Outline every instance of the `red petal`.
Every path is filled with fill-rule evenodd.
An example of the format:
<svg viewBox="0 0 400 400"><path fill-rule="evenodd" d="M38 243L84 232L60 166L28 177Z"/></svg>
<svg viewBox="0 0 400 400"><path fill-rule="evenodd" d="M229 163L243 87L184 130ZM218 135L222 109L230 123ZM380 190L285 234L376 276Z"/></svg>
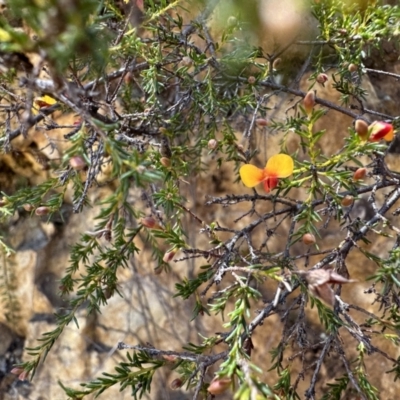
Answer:
<svg viewBox="0 0 400 400"><path fill-rule="evenodd" d="M278 178L276 177L270 177L272 176L268 177L263 181L265 191L268 193L275 188L278 184Z"/></svg>
<svg viewBox="0 0 400 400"><path fill-rule="evenodd" d="M370 141L375 142L373 141L378 141L383 138L387 135L391 133L393 133L393 127L391 124L380 121L378 121L370 125L371 133L369 140Z"/></svg>

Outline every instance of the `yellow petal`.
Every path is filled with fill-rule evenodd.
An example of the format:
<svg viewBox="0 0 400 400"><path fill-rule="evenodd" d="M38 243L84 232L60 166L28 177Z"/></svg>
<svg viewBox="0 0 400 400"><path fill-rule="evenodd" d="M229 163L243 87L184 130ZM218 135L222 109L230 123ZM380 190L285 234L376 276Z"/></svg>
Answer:
<svg viewBox="0 0 400 400"><path fill-rule="evenodd" d="M11 41L11 36L9 32L4 29L0 28L0 41L3 42L7 42Z"/></svg>
<svg viewBox="0 0 400 400"><path fill-rule="evenodd" d="M32 114L37 115L39 114L39 110L42 108L47 107L49 107L57 102L55 99L47 95L45 95L41 97L36 97L34 100L32 110L31 109Z"/></svg>
<svg viewBox="0 0 400 400"><path fill-rule="evenodd" d="M44 103L48 104L45 106L49 106L55 104L57 101L53 98L47 95L40 97L34 100L36 100L41 101L44 105Z"/></svg>
<svg viewBox="0 0 400 400"><path fill-rule="evenodd" d="M394 137L394 131L392 128L387 135L386 133L385 137L384 135L384 140L389 142L392 141L393 141Z"/></svg>
<svg viewBox="0 0 400 400"><path fill-rule="evenodd" d="M289 156L285 154L278 154L271 157L268 161L266 165L265 171L267 176L275 176L279 178L285 178L289 176L293 173L294 166L293 159Z"/></svg>
<svg viewBox="0 0 400 400"><path fill-rule="evenodd" d="M253 187L262 182L265 176L264 174L264 170L258 168L253 165L247 164L245 164L240 168L239 173L242 180L245 186L249 187Z"/></svg>

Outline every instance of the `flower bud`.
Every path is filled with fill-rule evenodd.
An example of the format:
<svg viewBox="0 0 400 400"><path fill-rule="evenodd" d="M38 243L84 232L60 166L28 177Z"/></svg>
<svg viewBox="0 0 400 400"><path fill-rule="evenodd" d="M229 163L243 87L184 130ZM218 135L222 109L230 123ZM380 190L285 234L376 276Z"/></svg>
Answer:
<svg viewBox="0 0 400 400"><path fill-rule="evenodd" d="M182 388L183 382L180 378L178 378L174 379L170 384L170 388L173 390L176 390L180 388L181 386Z"/></svg>
<svg viewBox="0 0 400 400"><path fill-rule="evenodd" d="M381 140L383 138L387 141L392 141L394 138L394 129L392 124L381 121L375 121L368 128L370 133L369 140L369 141L374 142Z"/></svg>
<svg viewBox="0 0 400 400"><path fill-rule="evenodd" d="M304 108L307 114L310 115L312 112L315 105L315 92L311 90L305 95L303 102Z"/></svg>
<svg viewBox="0 0 400 400"><path fill-rule="evenodd" d="M230 378L214 378L214 379L210 384L207 390L210 394L215 395L220 394L224 392L228 389L232 382Z"/></svg>
<svg viewBox="0 0 400 400"><path fill-rule="evenodd" d="M169 251L165 253L163 257L163 262L167 263L173 260L174 257L176 253L176 251Z"/></svg>
<svg viewBox="0 0 400 400"><path fill-rule="evenodd" d="M352 72L356 72L358 70L358 66L355 64L351 63L350 65L349 63L348 70L348 71L354 73Z"/></svg>
<svg viewBox="0 0 400 400"><path fill-rule="evenodd" d="M184 56L181 61L181 65L187 67L189 67L193 65L193 60L188 56Z"/></svg>
<svg viewBox="0 0 400 400"><path fill-rule="evenodd" d="M176 361L178 357L175 355L169 355L165 354L161 357L167 361L172 362Z"/></svg>
<svg viewBox="0 0 400 400"><path fill-rule="evenodd" d="M279 66L281 62L281 58L278 58L274 60L273 63L273 69L277 69Z"/></svg>
<svg viewBox="0 0 400 400"><path fill-rule="evenodd" d="M347 207L353 204L354 200L354 197L350 195L347 195L342 199L341 204L342 206Z"/></svg>
<svg viewBox="0 0 400 400"><path fill-rule="evenodd" d="M361 119L357 119L355 122L355 130L358 135L362 140L366 140L368 137L368 125L365 121Z"/></svg>
<svg viewBox="0 0 400 400"><path fill-rule="evenodd" d="M7 200L3 198L4 199L0 199L0 207L2 207L6 205L7 204Z"/></svg>
<svg viewBox="0 0 400 400"><path fill-rule="evenodd" d="M169 168L171 165L171 160L169 158L165 157L161 157L160 159L160 163L166 168Z"/></svg>
<svg viewBox="0 0 400 400"><path fill-rule="evenodd" d="M157 222L154 217L148 216L147 216L140 219L140 223L145 227L150 229L159 228L159 226Z"/></svg>
<svg viewBox="0 0 400 400"><path fill-rule="evenodd" d="M316 243L316 239L314 235L310 233L307 233L303 235L302 240L304 244L308 245L312 245Z"/></svg>
<svg viewBox="0 0 400 400"><path fill-rule="evenodd" d="M123 79L125 84L130 84L132 82L133 78L133 76L131 72L127 72L124 77Z"/></svg>
<svg viewBox="0 0 400 400"><path fill-rule="evenodd" d="M15 375L18 375L18 379L22 381L26 380L29 372L24 370L22 367L14 367L10 372Z"/></svg>
<svg viewBox="0 0 400 400"><path fill-rule="evenodd" d="M86 164L84 160L81 156L73 156L69 161L70 167L77 171L81 171L82 170L86 167Z"/></svg>
<svg viewBox="0 0 400 400"><path fill-rule="evenodd" d="M218 144L217 140L213 139L210 139L208 142L208 147L211 151L212 150L216 148Z"/></svg>
<svg viewBox="0 0 400 400"><path fill-rule="evenodd" d="M17 375L21 374L24 370L22 367L15 367L9 372L12 374Z"/></svg>
<svg viewBox="0 0 400 400"><path fill-rule="evenodd" d="M256 82L256 78L253 76L249 76L248 79L248 83L252 85Z"/></svg>
<svg viewBox="0 0 400 400"><path fill-rule="evenodd" d="M367 169L365 168L359 168L354 172L353 179L356 180L363 180L365 177L367 173Z"/></svg>
<svg viewBox="0 0 400 400"><path fill-rule="evenodd" d="M242 144L238 144L237 147L238 150L242 152L244 151L244 146Z"/></svg>
<svg viewBox="0 0 400 400"><path fill-rule="evenodd" d="M268 126L268 121L264 118L257 118L255 121L258 126Z"/></svg>
<svg viewBox="0 0 400 400"><path fill-rule="evenodd" d="M236 26L237 22L237 18L233 16L230 16L227 20L227 24L229 27L233 27Z"/></svg>
<svg viewBox="0 0 400 400"><path fill-rule="evenodd" d="M50 210L50 208L46 206L42 206L38 207L35 211L35 213L37 216L41 216L49 214Z"/></svg>
<svg viewBox="0 0 400 400"><path fill-rule="evenodd" d="M328 81L328 75L323 73L322 73L318 74L318 75L316 79L317 82L323 85L324 83Z"/></svg>
<svg viewBox="0 0 400 400"><path fill-rule="evenodd" d="M24 204L23 207L24 210L28 212L29 212L33 211L34 207L33 205L29 204Z"/></svg>

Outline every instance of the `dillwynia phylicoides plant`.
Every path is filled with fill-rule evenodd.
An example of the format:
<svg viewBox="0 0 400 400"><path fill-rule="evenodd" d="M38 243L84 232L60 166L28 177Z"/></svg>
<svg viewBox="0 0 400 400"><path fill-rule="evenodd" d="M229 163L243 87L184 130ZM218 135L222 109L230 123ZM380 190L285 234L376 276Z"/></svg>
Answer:
<svg viewBox="0 0 400 400"><path fill-rule="evenodd" d="M190 319L214 317L220 327L194 343L182 343L182 349L158 348L156 343L118 343L125 360L116 364L114 372L107 372L75 388L59 383L71 400L101 394L116 384L136 398L145 397L156 383L152 376L160 369L173 367L180 377L170 382L170 390L180 390L185 398L284 399L345 398L379 399L379 386L369 378L368 359L378 355L389 363L393 386L400 373L398 355L399 310L400 174L386 166L386 155L395 152L400 115L368 104L370 94L363 84L373 75L388 87L398 85L400 78L391 68L399 64L400 8L392 1L271 1L272 10L267 10L282 26L289 20L284 13L292 9L315 28L308 38L290 30L271 33L265 19L262 1L174 1L158 0L103 1L9 0L1 18L0 39L1 147L4 154L15 155L16 141L26 139L35 126L51 132L69 128L60 138L64 147L58 159L47 160L41 148L29 149L48 172L40 182L14 180L2 188L2 302L9 318L19 310L6 257L14 253L7 236L7 227L20 210L49 220L61 213L68 187L73 189L72 212L79 213L91 205L89 194L103 185L116 184L113 194L101 200L94 230L80 233L70 251L70 261L59 284L59 295L69 304L57 313L54 328L38 339L37 346L28 349L29 358L20 361L12 370L21 380L33 378L67 325L76 323L76 312L84 307L88 313L107 312L107 301L120 293L117 273L141 252L134 242L138 236L151 245L155 279L176 279L174 296L195 303ZM342 285L354 288L368 280L376 312L341 300ZM350 117L347 132L340 132L341 147L333 155L324 144L331 115ZM208 190L200 200L204 211L195 212L187 201L187 185L202 177ZM375 273L354 279L347 259L352 252L376 265ZM280 341L273 346L257 343L253 335L266 335L265 326L281 329ZM305 316L315 309L324 333L312 344L307 337L314 328ZM341 367L323 383L317 378L331 354ZM175 264L203 260L186 276L170 275ZM391 247L385 255L370 252L364 243L385 240ZM231 171L219 193L213 193L210 177ZM395 56L391 64L374 63L389 44ZM329 85L338 94L335 101L324 100L319 94ZM353 212L364 198L371 211L357 217ZM193 230L207 241L188 243L187 233ZM324 233L331 228L336 232L334 244L324 242ZM67 125L59 123L56 116L71 116ZM272 137L280 138L280 146L269 145ZM235 217L218 220L229 209ZM351 358L346 355L347 345L356 350ZM307 384L305 393L298 388L303 379ZM49 134L46 146L57 146ZM211 220L207 209L219 210ZM108 176L98 182L106 166ZM279 315L279 325L268 321ZM268 45L263 42L264 36L272 38ZM349 344L341 338L348 332ZM301 367L292 367L299 359Z"/></svg>

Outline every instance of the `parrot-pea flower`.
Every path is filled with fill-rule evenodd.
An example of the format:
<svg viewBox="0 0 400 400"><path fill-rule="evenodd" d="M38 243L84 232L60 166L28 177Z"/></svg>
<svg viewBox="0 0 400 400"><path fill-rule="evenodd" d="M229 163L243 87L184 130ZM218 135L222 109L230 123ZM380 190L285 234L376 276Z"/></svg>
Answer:
<svg viewBox="0 0 400 400"><path fill-rule="evenodd" d="M294 166L293 159L289 156L285 154L278 154L273 156L268 160L264 169L262 169L250 164L245 164L240 168L239 172L241 179L245 186L249 187L253 187L261 183L263 183L265 191L268 193L276 187L280 178L285 178L292 175Z"/></svg>
<svg viewBox="0 0 400 400"><path fill-rule="evenodd" d="M44 96L35 98L33 104L34 102L34 105L32 109L32 112L35 116L36 115L38 114L40 109L54 105L57 101L53 98L47 95Z"/></svg>
<svg viewBox="0 0 400 400"><path fill-rule="evenodd" d="M394 138L394 129L392 124L381 121L374 121L369 127L370 134L369 135L369 139L367 139L371 142L375 142L378 141L383 138L387 141L392 141Z"/></svg>

